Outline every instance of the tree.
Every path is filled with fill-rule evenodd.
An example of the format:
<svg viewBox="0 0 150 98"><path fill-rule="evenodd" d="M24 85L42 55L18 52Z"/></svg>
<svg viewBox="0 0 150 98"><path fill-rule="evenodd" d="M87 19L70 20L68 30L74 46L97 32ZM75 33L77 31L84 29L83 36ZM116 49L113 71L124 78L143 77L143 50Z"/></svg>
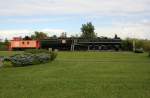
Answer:
<svg viewBox="0 0 150 98"><path fill-rule="evenodd" d="M6 37L4 42L7 46L9 43L9 42L7 38Z"/></svg>
<svg viewBox="0 0 150 98"><path fill-rule="evenodd" d="M62 32L60 36L62 38L67 38L67 33L66 32Z"/></svg>
<svg viewBox="0 0 150 98"><path fill-rule="evenodd" d="M71 34L71 38L79 38L78 34L74 35L76 36L72 35Z"/></svg>
<svg viewBox="0 0 150 98"><path fill-rule="evenodd" d="M116 33L114 39L120 39Z"/></svg>
<svg viewBox="0 0 150 98"><path fill-rule="evenodd" d="M91 39L96 37L95 31L94 33L95 27L91 24L93 23L89 22L85 24L82 24L82 25L81 29L82 33L81 37L84 38L86 38Z"/></svg>
<svg viewBox="0 0 150 98"><path fill-rule="evenodd" d="M57 37L57 35L53 35L52 38L56 39Z"/></svg>
<svg viewBox="0 0 150 98"><path fill-rule="evenodd" d="M22 39L25 40L31 40L32 38L28 36L26 36Z"/></svg>
<svg viewBox="0 0 150 98"><path fill-rule="evenodd" d="M0 42L2 42L2 39L0 37Z"/></svg>
<svg viewBox="0 0 150 98"><path fill-rule="evenodd" d="M34 39L40 39L38 40L43 39L44 39L48 38L47 34L43 32L39 32L35 31L34 35L31 35L31 38Z"/></svg>

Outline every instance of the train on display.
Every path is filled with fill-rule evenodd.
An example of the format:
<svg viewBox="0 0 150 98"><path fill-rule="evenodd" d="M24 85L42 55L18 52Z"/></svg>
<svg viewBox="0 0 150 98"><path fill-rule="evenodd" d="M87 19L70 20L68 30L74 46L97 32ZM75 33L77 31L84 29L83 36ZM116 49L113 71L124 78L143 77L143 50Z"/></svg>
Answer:
<svg viewBox="0 0 150 98"><path fill-rule="evenodd" d="M99 37L91 39L78 38L74 38L68 37L64 38L58 37L60 38L48 38L40 40L25 40L21 38L15 37L16 38L12 38L14 39L10 41L9 50L16 50L33 49L47 49L51 48L52 50L56 49L66 51L81 51L86 50L84 51L89 50L100 50L98 51L107 50L114 50L116 51L121 50L121 44L122 40L121 39L117 37L113 38Z"/></svg>

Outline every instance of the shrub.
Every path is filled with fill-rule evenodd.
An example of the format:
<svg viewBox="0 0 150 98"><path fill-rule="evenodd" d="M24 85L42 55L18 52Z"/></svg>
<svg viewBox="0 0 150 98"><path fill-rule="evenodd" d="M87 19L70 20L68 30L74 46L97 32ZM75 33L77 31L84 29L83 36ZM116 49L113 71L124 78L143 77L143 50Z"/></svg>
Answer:
<svg viewBox="0 0 150 98"><path fill-rule="evenodd" d="M132 39L125 39L127 40L123 40L121 45L122 49L122 50L127 51L132 51L133 49L133 43Z"/></svg>
<svg viewBox="0 0 150 98"><path fill-rule="evenodd" d="M49 51L44 49L28 49L24 51L26 52L24 53L30 53L34 54L43 53L49 53Z"/></svg>
<svg viewBox="0 0 150 98"><path fill-rule="evenodd" d="M29 53L21 53L23 54L18 54L11 56L8 58L4 59L4 61L9 62L11 62L13 66L18 67L26 66L38 64L46 63L51 61L55 59L57 57L53 54L55 53L39 53L35 54Z"/></svg>
<svg viewBox="0 0 150 98"><path fill-rule="evenodd" d="M123 50L127 50L132 51L133 49L133 40L135 41L135 47L137 48L141 48L142 47L144 51L150 51L150 40L144 40L138 39L132 39L128 38L128 39L122 41L122 48Z"/></svg>
<svg viewBox="0 0 150 98"><path fill-rule="evenodd" d="M57 52L50 51L43 49L28 49L24 52L26 53L30 53L35 54L43 53L50 54L51 60L52 62L57 56Z"/></svg>
<svg viewBox="0 0 150 98"><path fill-rule="evenodd" d="M3 61L2 67L13 67L12 63L9 61Z"/></svg>
<svg viewBox="0 0 150 98"><path fill-rule="evenodd" d="M29 49L27 50L23 53L19 54L15 54L15 55L9 57L5 57L3 61L3 65L5 62L6 66L8 63L6 62L10 62L9 63L11 62L12 65L16 67L19 67L32 65L46 63L52 61L57 57L57 53L55 52L49 52L48 50L40 49Z"/></svg>
<svg viewBox="0 0 150 98"><path fill-rule="evenodd" d="M31 54L17 54L15 55L14 55L10 57L9 58L4 60L5 61L9 61L15 66L19 66L17 67L22 66L32 65L34 62L34 56Z"/></svg>
<svg viewBox="0 0 150 98"><path fill-rule="evenodd" d="M33 54L34 56L33 55L34 61L33 63L36 64L45 63L53 60L51 60L51 55L49 54L44 53L40 53L38 54Z"/></svg>
<svg viewBox="0 0 150 98"><path fill-rule="evenodd" d="M144 52L143 48L138 48L140 49L135 49L135 51L133 52L138 53L144 53Z"/></svg>
<svg viewBox="0 0 150 98"><path fill-rule="evenodd" d="M55 52L50 52L51 57L51 61L55 60L56 56L57 58L57 53Z"/></svg>

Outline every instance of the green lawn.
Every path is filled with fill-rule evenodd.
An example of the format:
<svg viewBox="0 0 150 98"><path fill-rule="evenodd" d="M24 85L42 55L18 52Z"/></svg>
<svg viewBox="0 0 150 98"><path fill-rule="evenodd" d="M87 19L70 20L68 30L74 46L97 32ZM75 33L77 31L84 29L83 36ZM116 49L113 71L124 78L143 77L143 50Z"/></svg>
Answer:
<svg viewBox="0 0 150 98"><path fill-rule="evenodd" d="M54 62L46 64L26 67L19 67L15 68L11 67L5 68L0 68L0 98L150 98L150 58L148 58L147 54L137 54L126 52L68 52L58 52L58 58ZM3 55L10 55L14 52L0 52L0 56Z"/></svg>

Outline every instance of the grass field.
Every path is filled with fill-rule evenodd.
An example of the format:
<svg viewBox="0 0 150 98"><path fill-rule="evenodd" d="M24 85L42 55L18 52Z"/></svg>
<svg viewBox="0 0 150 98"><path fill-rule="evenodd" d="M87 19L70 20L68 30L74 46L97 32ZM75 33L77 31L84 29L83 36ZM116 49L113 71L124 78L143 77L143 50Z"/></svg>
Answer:
<svg viewBox="0 0 150 98"><path fill-rule="evenodd" d="M150 58L148 58L147 54L137 54L126 52L68 52L59 52L58 57L55 61L47 64L42 65L38 65L26 67L21 67L15 68L11 67L5 68L0 68L0 98L150 98ZM0 56L9 55L13 54L13 52L0 52Z"/></svg>

